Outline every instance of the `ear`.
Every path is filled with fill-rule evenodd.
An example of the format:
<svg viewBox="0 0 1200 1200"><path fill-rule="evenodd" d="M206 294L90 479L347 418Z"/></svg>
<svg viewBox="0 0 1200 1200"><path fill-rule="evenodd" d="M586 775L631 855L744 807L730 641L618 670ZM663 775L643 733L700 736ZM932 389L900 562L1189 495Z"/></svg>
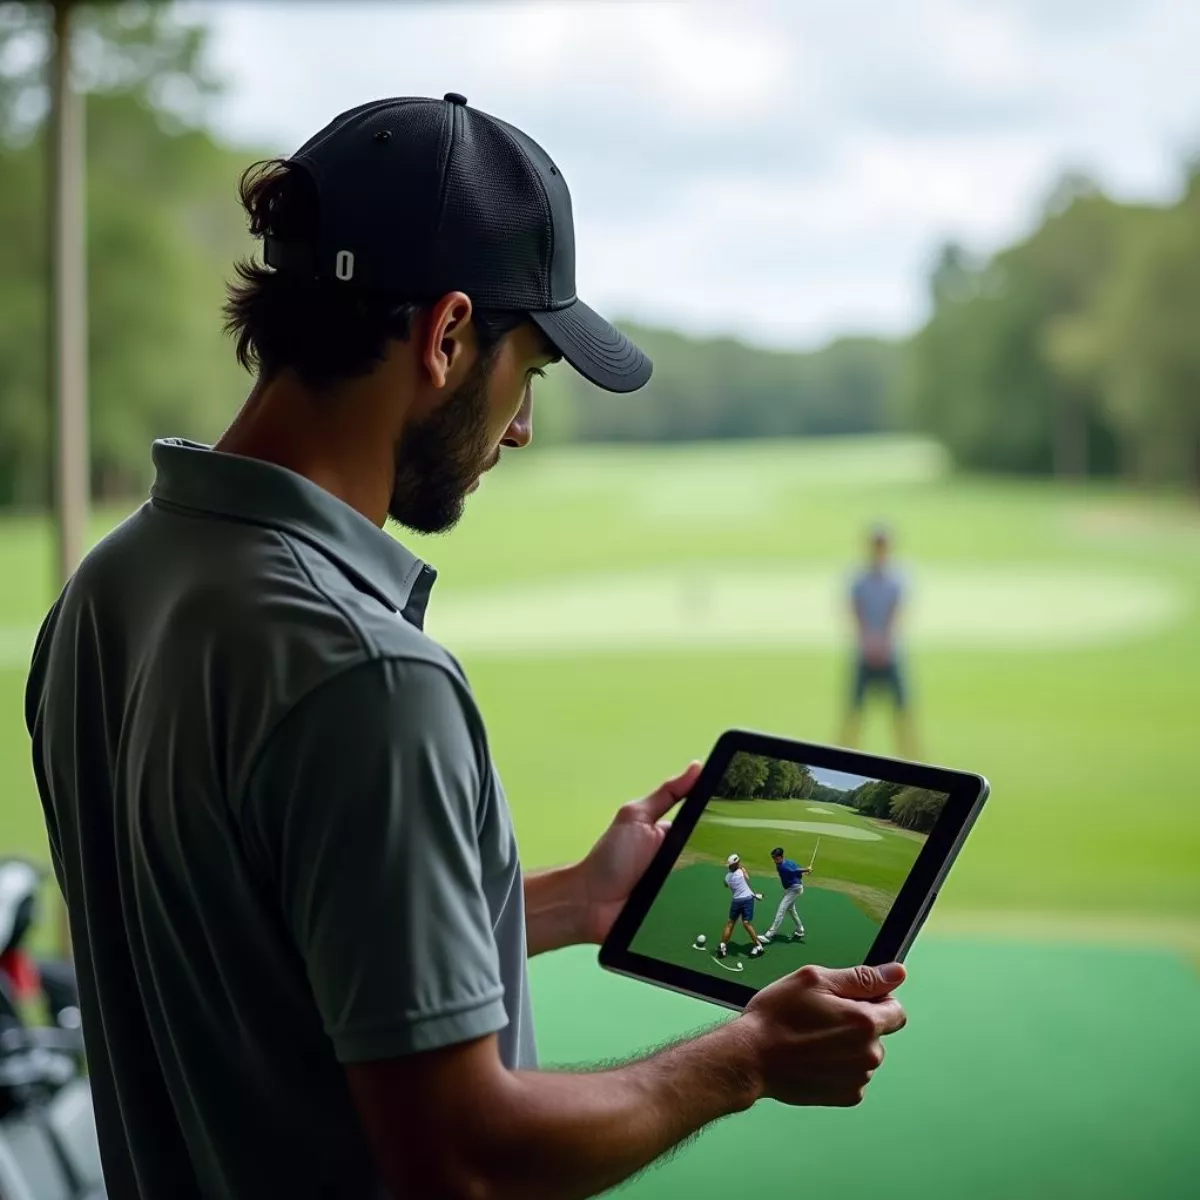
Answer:
<svg viewBox="0 0 1200 1200"><path fill-rule="evenodd" d="M430 310L423 332L420 357L434 387L440 389L445 387L449 377L459 363L467 361L472 343L473 332L471 322L473 308L471 299L463 292L451 292L436 302Z"/></svg>

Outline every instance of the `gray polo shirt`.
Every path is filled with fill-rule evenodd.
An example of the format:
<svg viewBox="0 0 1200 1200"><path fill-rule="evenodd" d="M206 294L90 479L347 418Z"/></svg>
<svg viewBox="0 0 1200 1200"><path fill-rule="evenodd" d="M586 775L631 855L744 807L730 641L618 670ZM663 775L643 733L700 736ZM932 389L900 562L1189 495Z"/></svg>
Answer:
<svg viewBox="0 0 1200 1200"><path fill-rule="evenodd" d="M68 902L102 1151L110 1194L123 1200L356 1198L382 1196L340 1065L401 1056L498 1032L504 1062L518 1068L536 1065L527 984L522 876L509 811L491 762L484 726L461 667L420 628L435 573L353 509L289 470L166 440L152 449L158 475L149 501L89 554L47 617L37 642L25 707L55 869Z"/></svg>

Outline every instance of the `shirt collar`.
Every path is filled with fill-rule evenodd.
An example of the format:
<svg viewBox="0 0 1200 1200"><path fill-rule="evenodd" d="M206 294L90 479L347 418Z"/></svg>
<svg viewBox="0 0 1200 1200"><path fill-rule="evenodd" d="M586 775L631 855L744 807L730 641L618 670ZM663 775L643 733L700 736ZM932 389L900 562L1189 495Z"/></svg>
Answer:
<svg viewBox="0 0 1200 1200"><path fill-rule="evenodd" d="M193 442L174 438L155 441L151 451L157 474L150 494L153 502L266 526L287 532L321 551L365 589L421 629L436 571L354 509L313 482L285 468L256 459L227 454Z"/></svg>

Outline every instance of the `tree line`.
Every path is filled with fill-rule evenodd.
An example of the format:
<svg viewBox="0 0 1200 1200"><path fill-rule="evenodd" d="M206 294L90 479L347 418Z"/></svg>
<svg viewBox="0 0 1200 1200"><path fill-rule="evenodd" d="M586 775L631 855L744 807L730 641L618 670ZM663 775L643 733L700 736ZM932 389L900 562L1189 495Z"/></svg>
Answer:
<svg viewBox="0 0 1200 1200"><path fill-rule="evenodd" d="M715 792L717 798L743 800L761 799L780 800L810 798L817 784L811 769L801 764L746 752L736 752L730 761Z"/></svg>
<svg viewBox="0 0 1200 1200"><path fill-rule="evenodd" d="M943 810L948 797L943 793L881 781L866 781L852 789L840 789L818 782L810 768L804 765L745 752L736 752L725 769L714 795L717 799L738 801L806 799L850 807L863 816L889 821L901 827L923 833L931 832Z"/></svg>
<svg viewBox="0 0 1200 1200"><path fill-rule="evenodd" d="M655 376L635 403L612 403L568 369L551 372L539 397L538 441L664 441L848 434L904 429L931 434L967 469L1033 474L1107 475L1200 485L1200 170L1193 170L1177 203L1160 206L1120 204L1083 177L1067 176L1055 188L1033 233L983 260L957 245L944 246L929 279L929 321L909 339L845 338L810 353L771 352L730 339L693 339L672 331L625 326L656 360ZM163 4L85 7L78 15L87 130L88 362L93 486L100 497L134 494L147 484L149 440L168 434L211 440L238 404L249 385L220 330L223 286L234 260L252 250L234 188L241 170L268 151L222 146L207 129L207 106L221 91L208 69L203 17ZM0 5L0 312L0 506L39 506L50 492L50 419L45 355L47 264L44 144L46 5Z"/></svg>
<svg viewBox="0 0 1200 1200"><path fill-rule="evenodd" d="M930 280L931 319L909 344L906 382L900 400L908 422L942 440L959 464L972 469L1077 477L1114 475L1154 482L1186 482L1200 488L1200 166L1190 169L1179 202L1161 207L1117 203L1086 177L1069 174L1053 189L1038 227L1026 238L987 259L975 259L957 244L944 246Z"/></svg>
<svg viewBox="0 0 1200 1200"><path fill-rule="evenodd" d="M888 821L907 829L923 833L930 833L944 809L947 798L945 794L925 789L880 781L871 781L843 793L842 803L853 808L862 815Z"/></svg>

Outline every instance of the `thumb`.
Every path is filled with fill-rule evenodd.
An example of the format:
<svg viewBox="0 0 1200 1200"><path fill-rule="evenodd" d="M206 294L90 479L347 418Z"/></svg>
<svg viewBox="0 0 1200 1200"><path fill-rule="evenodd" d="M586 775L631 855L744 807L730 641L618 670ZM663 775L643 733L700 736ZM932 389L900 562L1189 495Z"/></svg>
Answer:
<svg viewBox="0 0 1200 1200"><path fill-rule="evenodd" d="M906 980L906 970L900 963L891 963L878 966L860 966L843 969L828 970L823 973L825 977L821 985L827 992L847 999L864 1000L883 998L900 986Z"/></svg>
<svg viewBox="0 0 1200 1200"><path fill-rule="evenodd" d="M641 810L639 815L653 822L659 821L682 799L690 792L700 774L701 766L700 762L692 762L682 773L660 785L657 789L637 803L636 807Z"/></svg>

